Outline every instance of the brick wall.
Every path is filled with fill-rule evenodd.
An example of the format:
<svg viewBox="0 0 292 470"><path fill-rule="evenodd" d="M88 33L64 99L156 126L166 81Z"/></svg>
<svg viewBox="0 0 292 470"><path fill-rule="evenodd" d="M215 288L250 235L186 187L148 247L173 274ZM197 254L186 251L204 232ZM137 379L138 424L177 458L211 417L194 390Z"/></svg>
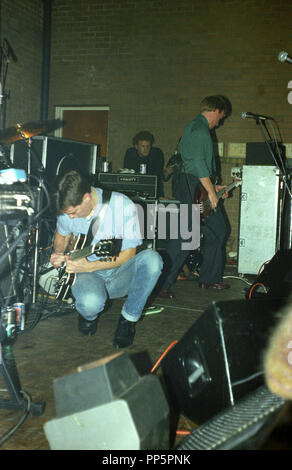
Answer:
<svg viewBox="0 0 292 470"><path fill-rule="evenodd" d="M287 86L292 74L292 68L287 64L281 64L277 59L278 52L292 47L290 30L286 20L292 16L292 4L287 0L244 0L179 0L82 0L53 0L52 86L51 91L51 112L56 104L110 105L110 111L108 155L115 168L119 168L125 151L135 133L144 128L151 130L156 138L156 144L164 150L167 157L172 153L185 124L196 114L200 100L208 94L218 93L226 95L232 103L233 113L218 134L219 140L225 142L242 142L262 140L254 121L243 121L240 117L241 111L252 111L274 116L278 121L285 141L291 141L291 107L287 100Z"/></svg>
<svg viewBox="0 0 292 470"><path fill-rule="evenodd" d="M217 133L218 140L224 144L222 170L229 182L231 167L243 157L241 144L263 139L254 121L240 119L241 112L248 111L274 116L279 125L284 143L292 143L291 130L292 107L288 102L288 83L292 78L292 66L286 63L281 65L276 56L284 49L292 54L292 44L289 20L292 16L292 3L288 0L133 0L52 0L52 36L50 90L50 118L54 118L56 105L106 105L110 107L109 120L108 157L113 163L114 171L121 167L126 148L131 145L133 134L142 129L148 129L155 135L156 145L164 150L166 161L173 152L184 127L197 113L200 100L208 94L224 94L230 99L233 109L232 115ZM2 0L2 36L9 39L18 57L18 62L9 66L8 86L11 90L7 116L9 126L19 120L26 121L39 118L40 104L43 3L39 0ZM239 190L225 205L232 224L232 240L237 239ZM170 196L170 185L166 185L166 194Z"/></svg>
<svg viewBox="0 0 292 470"><path fill-rule="evenodd" d="M13 0L1 0L1 45L4 38L8 40L17 58L17 63L10 56L8 67L6 86L6 91L10 93L10 97L7 101L6 123L6 127L14 125L18 122L23 123L30 121L38 121L40 117L40 100L41 78L42 51L43 7L43 0Z"/></svg>

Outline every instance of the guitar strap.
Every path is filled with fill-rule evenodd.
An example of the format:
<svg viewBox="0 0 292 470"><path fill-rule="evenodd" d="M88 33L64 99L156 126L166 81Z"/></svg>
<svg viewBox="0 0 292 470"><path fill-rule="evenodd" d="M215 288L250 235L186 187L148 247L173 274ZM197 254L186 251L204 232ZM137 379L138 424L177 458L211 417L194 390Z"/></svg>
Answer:
<svg viewBox="0 0 292 470"><path fill-rule="evenodd" d="M93 218L89 227L87 236L86 241L84 246L89 246L94 238L93 233L93 226L97 221L97 224L95 232L97 232L99 228L107 210L111 197L112 191L105 189L104 189L102 193L102 207L98 215Z"/></svg>

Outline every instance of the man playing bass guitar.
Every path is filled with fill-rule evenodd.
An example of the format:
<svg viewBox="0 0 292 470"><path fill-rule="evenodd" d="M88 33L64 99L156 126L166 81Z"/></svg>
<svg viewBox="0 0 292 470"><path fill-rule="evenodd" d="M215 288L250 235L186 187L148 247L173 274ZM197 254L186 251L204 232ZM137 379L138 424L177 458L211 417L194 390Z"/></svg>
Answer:
<svg viewBox="0 0 292 470"><path fill-rule="evenodd" d="M221 208L222 198L218 201L217 192L225 188L214 184L213 178L216 170L215 166L214 149L211 133L228 114L227 104L221 95L207 96L200 104L200 112L185 128L179 143L179 151L183 162L175 197L182 203L189 207L189 223L191 229L191 207L194 202L194 195L197 187L200 183L206 190L212 212L207 221L201 228L201 233L203 237L201 249L202 255L202 263L200 269L199 287L203 289L212 288L219 290L226 289L231 286L222 282L224 263L223 248L227 234L227 225ZM175 282L178 273L190 252L181 249L181 240L169 240L166 251L171 261L171 268L162 285L159 293L159 297L170 298L174 297L169 287ZM227 197L227 193L223 197Z"/></svg>

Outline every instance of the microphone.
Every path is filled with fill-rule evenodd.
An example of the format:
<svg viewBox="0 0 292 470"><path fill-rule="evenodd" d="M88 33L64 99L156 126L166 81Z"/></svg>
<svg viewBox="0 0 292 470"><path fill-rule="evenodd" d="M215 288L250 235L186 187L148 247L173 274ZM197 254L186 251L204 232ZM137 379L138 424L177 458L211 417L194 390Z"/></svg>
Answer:
<svg viewBox="0 0 292 470"><path fill-rule="evenodd" d="M256 114L249 112L244 112L241 114L241 118L244 119L248 119L265 120L273 120L273 118L268 116L264 116L262 115Z"/></svg>
<svg viewBox="0 0 292 470"><path fill-rule="evenodd" d="M278 55L278 60L281 62L287 62L292 63L292 59L288 54L287 52L281 51Z"/></svg>

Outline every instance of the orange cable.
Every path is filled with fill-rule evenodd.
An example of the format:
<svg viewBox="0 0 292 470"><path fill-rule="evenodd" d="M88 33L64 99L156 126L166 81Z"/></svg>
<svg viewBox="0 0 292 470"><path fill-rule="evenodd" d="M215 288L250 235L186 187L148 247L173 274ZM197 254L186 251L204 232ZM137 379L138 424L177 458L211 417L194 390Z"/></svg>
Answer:
<svg viewBox="0 0 292 470"><path fill-rule="evenodd" d="M192 432L191 431L177 430L176 433L178 435L188 435Z"/></svg>
<svg viewBox="0 0 292 470"><path fill-rule="evenodd" d="M259 269L258 271L257 278L260 274L262 269L266 264L270 262L270 260L268 260L263 263L262 264Z"/></svg>
<svg viewBox="0 0 292 470"><path fill-rule="evenodd" d="M172 347L177 343L178 343L178 340L174 340L166 349L154 365L150 372L151 373L153 373L160 363L164 357L168 352L171 348Z"/></svg>
<svg viewBox="0 0 292 470"><path fill-rule="evenodd" d="M249 300L251 300L251 296L252 292L253 291L255 287L261 285L259 286L264 286L264 284L260 283L255 283L251 288L249 294Z"/></svg>

